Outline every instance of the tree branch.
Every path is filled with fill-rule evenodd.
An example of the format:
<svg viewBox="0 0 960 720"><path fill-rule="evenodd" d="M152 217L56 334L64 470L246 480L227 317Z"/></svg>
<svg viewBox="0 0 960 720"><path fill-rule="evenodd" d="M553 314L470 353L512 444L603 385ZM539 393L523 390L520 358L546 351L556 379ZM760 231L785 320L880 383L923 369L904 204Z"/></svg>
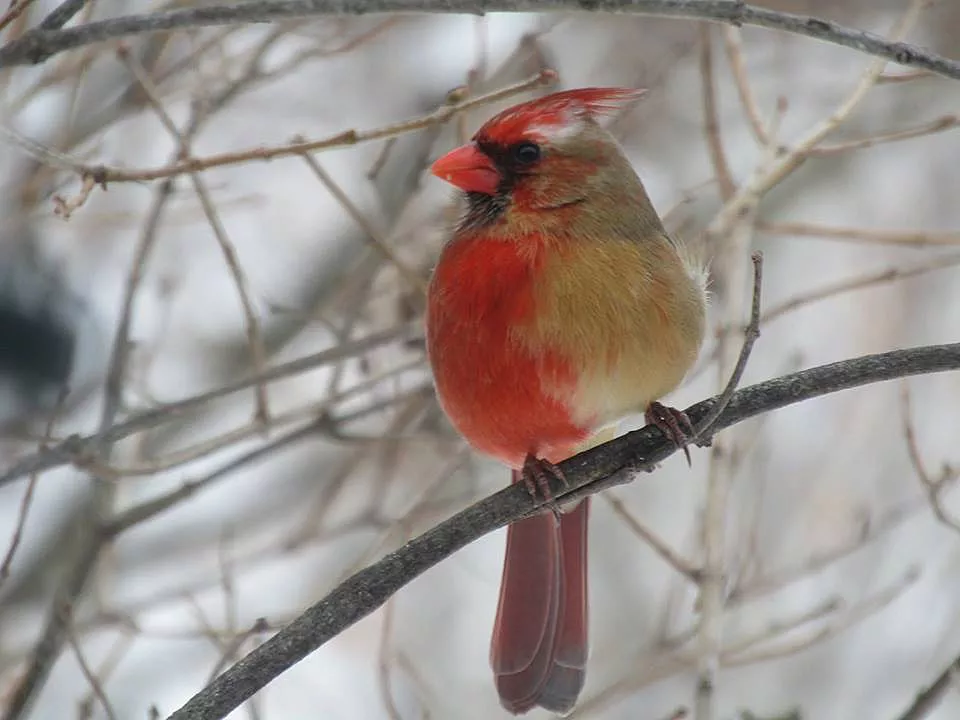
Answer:
<svg viewBox="0 0 960 720"><path fill-rule="evenodd" d="M59 6L52 11L39 23L39 27L45 30L56 30L63 27L67 23L87 4L88 0L65 0Z"/></svg>
<svg viewBox="0 0 960 720"><path fill-rule="evenodd" d="M206 392L135 413L124 421L117 423L100 433L85 436L73 435L56 444L18 459L0 475L0 487L27 475L70 464L83 465L101 440L114 442L163 424L173 418L257 384L280 380L362 354L393 342L420 340L423 332L422 320L414 320L358 339L345 342L324 350L266 369L263 373L228 383Z"/></svg>
<svg viewBox="0 0 960 720"><path fill-rule="evenodd" d="M213 720L222 718L276 677L348 627L377 609L402 587L450 555L484 535L536 510L543 502L535 502L521 485L513 485L471 506L347 579L278 633L236 663L177 710L168 720ZM823 395L858 386L912 375L960 369L960 343L900 350L833 363L771 380L737 391L716 423L716 429L726 428L753 416ZM644 427L582 453L559 464L569 484L565 487L555 480L551 489L557 498L591 494L609 486L609 478L627 469L648 470L677 450L656 428ZM716 399L705 400L685 411L695 425L711 411Z"/></svg>
<svg viewBox="0 0 960 720"><path fill-rule="evenodd" d="M76 197L68 199L55 197L56 212L65 218L85 203L93 189L98 185L106 189L108 184L120 182L145 182L187 174L194 175L207 170L257 161L268 161L284 157L299 156L306 157L315 152L352 146L362 143L391 138L426 128L441 125L463 112L539 87L552 85L558 77L552 69L543 69L530 77L517 83L480 95L457 101L453 92L446 103L428 114L415 118L368 130L348 129L320 139L300 139L280 145L264 146L203 156L181 156L159 167L147 168L121 168L101 164L88 165L44 146L6 126L0 125L0 132L11 142L39 162L57 168L76 172L84 178L82 188ZM222 104L223 95L214 105Z"/></svg>
<svg viewBox="0 0 960 720"><path fill-rule="evenodd" d="M901 64L960 80L960 61L947 58L906 43L889 41L876 34L847 27L814 17L785 13L729 0L250 0L242 3L193 7L140 15L132 15L88 23L64 30L33 29L0 49L0 68L39 63L56 54L106 40L153 32L244 23L260 23L322 15L354 15L389 12L483 13L501 11L529 12L560 11L616 12L713 21L735 26L757 26L804 36L847 47Z"/></svg>
<svg viewBox="0 0 960 720"><path fill-rule="evenodd" d="M947 692L955 683L955 679L960 670L960 657L958 657L926 688L919 692L913 703L901 715L897 716L897 720L922 720L930 715L942 701Z"/></svg>

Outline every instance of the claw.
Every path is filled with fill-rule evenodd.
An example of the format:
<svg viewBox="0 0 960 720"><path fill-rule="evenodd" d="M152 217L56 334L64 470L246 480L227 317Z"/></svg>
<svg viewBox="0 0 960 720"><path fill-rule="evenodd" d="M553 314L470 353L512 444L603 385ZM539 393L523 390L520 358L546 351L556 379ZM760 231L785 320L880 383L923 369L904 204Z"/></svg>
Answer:
<svg viewBox="0 0 960 720"><path fill-rule="evenodd" d="M567 486L568 482L562 470L554 464L544 459L528 454L525 459L521 474L522 481L530 495L536 500L542 498L559 521L560 511L550 487L549 478L553 478L560 481L562 485Z"/></svg>
<svg viewBox="0 0 960 720"><path fill-rule="evenodd" d="M694 431L693 425L687 415L682 411L672 407L666 406L658 402L651 402L645 413L645 419L648 424L654 425L662 432L665 437L683 451L689 467L692 465L691 457L688 446Z"/></svg>

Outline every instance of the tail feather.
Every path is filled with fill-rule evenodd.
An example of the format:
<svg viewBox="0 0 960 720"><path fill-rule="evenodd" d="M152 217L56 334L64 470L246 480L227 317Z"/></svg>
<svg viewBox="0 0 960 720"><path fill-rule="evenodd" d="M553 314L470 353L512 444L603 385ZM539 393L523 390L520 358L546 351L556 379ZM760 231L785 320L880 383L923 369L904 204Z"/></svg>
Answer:
<svg viewBox="0 0 960 720"><path fill-rule="evenodd" d="M508 528L507 547L498 608L491 649L491 661L501 702L506 709L515 714L525 713L537 705L558 713L570 712L584 683L587 648L587 614L586 551L588 499L558 521L551 513L545 513L514 523Z"/></svg>
<svg viewBox="0 0 960 720"><path fill-rule="evenodd" d="M587 617L588 603L586 570L587 566L587 544L589 499L585 499L581 504L561 518L560 529L562 581L561 590L561 608L554 649L554 662L538 702L540 706L557 713L569 712L575 704L584 683L588 649Z"/></svg>

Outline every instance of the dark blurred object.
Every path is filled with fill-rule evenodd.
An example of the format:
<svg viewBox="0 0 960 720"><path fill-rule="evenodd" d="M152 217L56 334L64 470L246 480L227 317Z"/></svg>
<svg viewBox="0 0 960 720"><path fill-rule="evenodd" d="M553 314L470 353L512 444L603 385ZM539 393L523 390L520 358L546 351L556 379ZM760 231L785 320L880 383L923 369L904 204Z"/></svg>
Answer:
<svg viewBox="0 0 960 720"><path fill-rule="evenodd" d="M58 389L66 384L71 370L76 338L72 330L59 321L47 306L29 309L20 305L15 294L3 298L4 288L0 288L0 373L19 381L19 389L25 400L30 401L44 394L45 388L52 387Z"/></svg>
<svg viewBox="0 0 960 720"><path fill-rule="evenodd" d="M26 422L53 409L69 383L76 355L78 322L84 313L83 301L69 290L57 268L40 254L33 233L22 224L13 223L0 231L0 425L8 429L12 423Z"/></svg>

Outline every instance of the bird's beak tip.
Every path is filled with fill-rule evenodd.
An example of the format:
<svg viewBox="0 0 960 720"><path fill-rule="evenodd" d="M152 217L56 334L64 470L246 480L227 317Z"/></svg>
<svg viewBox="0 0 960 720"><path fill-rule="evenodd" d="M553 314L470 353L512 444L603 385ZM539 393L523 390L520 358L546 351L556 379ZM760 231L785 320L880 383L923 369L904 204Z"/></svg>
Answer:
<svg viewBox="0 0 960 720"><path fill-rule="evenodd" d="M455 149L442 156L432 164L431 171L435 176L467 192L477 192L494 195L500 182L500 175L493 162L475 144L471 143Z"/></svg>

